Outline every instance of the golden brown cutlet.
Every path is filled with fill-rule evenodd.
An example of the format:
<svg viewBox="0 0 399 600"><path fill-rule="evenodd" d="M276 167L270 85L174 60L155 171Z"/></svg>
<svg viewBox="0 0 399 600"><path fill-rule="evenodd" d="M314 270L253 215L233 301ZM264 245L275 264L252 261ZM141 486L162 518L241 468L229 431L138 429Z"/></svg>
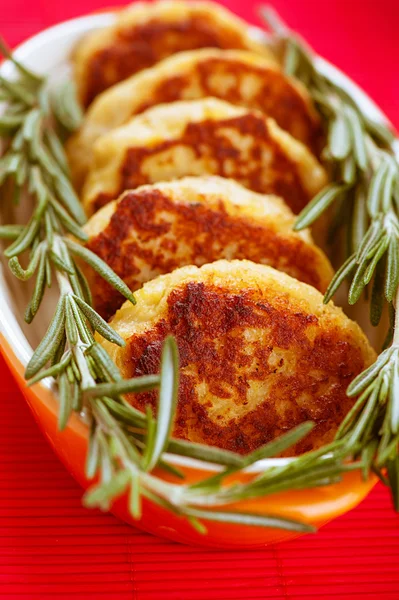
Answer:
<svg viewBox="0 0 399 600"><path fill-rule="evenodd" d="M79 44L74 54L75 77L82 103L86 106L101 92L114 84L172 54L181 51L205 47L247 49L274 58L264 44L256 40L251 27L245 22L218 4L210 2L191 2L162 0L157 2L136 2L117 15L115 24L100 30L87 34Z"/></svg>
<svg viewBox="0 0 399 600"><path fill-rule="evenodd" d="M193 175L213 174L234 179L253 191L281 196L295 213L299 212L307 203L326 183L326 174L322 166L303 144L278 127L274 120L265 116L262 112L239 107L215 98L206 98L199 100L175 102L154 107L135 117L126 124L100 137L94 145L94 160L83 188L83 203L88 216L118 196L125 190L133 189L141 185Z"/></svg>
<svg viewBox="0 0 399 600"><path fill-rule="evenodd" d="M313 420L316 425L313 431L286 454L295 455L317 448L331 441L339 424L355 401L345 395L348 384L375 360L376 356L358 325L331 303L324 305L321 294L312 287L270 267L246 261L221 261L200 267L187 266L148 282L136 293L137 305L126 302L111 321L111 325L127 343L123 348L99 339L126 378L158 372L162 345L167 335L174 334L180 351L180 383L174 436L242 453L248 453L304 421ZM157 392L127 394L128 400L141 411L149 404L156 414Z"/></svg>
<svg viewBox="0 0 399 600"><path fill-rule="evenodd" d="M250 191L234 181L214 176L203 177L193 177L145 186L124 193L119 201L110 203L95 214L84 228L89 237L87 247L99 256L134 290L150 279L179 267L192 264L199 266L222 258L231 259L247 259L275 267L311 285L324 292L334 273L326 256L313 242L308 231L297 233L292 228L296 217L279 197L261 195ZM88 266L82 265L90 284L95 308L108 320L125 300L121 295Z"/></svg>

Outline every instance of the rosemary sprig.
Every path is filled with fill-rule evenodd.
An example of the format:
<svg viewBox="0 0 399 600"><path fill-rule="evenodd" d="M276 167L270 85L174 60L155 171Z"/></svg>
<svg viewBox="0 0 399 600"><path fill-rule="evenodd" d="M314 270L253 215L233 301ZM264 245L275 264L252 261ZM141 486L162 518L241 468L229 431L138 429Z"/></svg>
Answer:
<svg viewBox="0 0 399 600"><path fill-rule="evenodd" d="M399 282L399 166L392 149L394 136L388 127L367 117L353 98L322 69L316 55L269 7L263 7L260 14L274 33L274 43L281 54L286 73L299 79L305 84L323 119L327 140L322 156L333 181L317 194L298 217L295 229L300 230L310 225L334 204L339 203L338 220L347 227L349 234L349 256L347 262L338 270L325 295L325 303L329 301L343 282L347 279L351 280L348 299L350 304L356 303L368 285L374 285L370 309L373 326L379 324L383 299L392 305Z"/></svg>
<svg viewBox="0 0 399 600"><path fill-rule="evenodd" d="M399 297L399 166L393 149L394 135L388 127L367 117L353 98L321 68L319 59L303 40L288 27L272 9L263 6L260 14L274 34L273 44L282 57L286 73L295 76L305 84L323 118L327 140L322 156L333 181L311 201L298 217L295 227L298 231L310 225L333 204L339 202L335 224L347 229L349 257L337 271L326 292L324 300L327 304L344 281L349 281L348 303L355 304L370 285L370 322L376 327L380 322L384 305L388 304L390 326L384 346L385 350L373 365L353 381L347 392L350 397L360 396L339 429L336 439L342 442L346 453L362 459L364 478L371 470L379 475L382 481L390 486L395 509L399 511L399 321L398 315Z"/></svg>

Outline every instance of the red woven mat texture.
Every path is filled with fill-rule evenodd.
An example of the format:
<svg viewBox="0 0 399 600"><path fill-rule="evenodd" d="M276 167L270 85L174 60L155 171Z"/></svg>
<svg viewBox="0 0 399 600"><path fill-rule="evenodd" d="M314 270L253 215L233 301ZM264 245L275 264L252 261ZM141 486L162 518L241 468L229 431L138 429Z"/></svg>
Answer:
<svg viewBox="0 0 399 600"><path fill-rule="evenodd" d="M187 600L253 600L258 599L311 600L364 598L368 600L399 599L399 519L392 511L386 490L380 486L356 509L325 527L316 535L255 551L213 551L177 545L130 528L112 516L86 510L80 505L81 490L59 462L35 424L3 361L0 359L1 402L0 433L0 600L72 598L76 599ZM370 94L395 124L399 125L399 81L397 74L399 59L399 2L395 0L274 0L273 5L290 25L300 31L319 52L344 70ZM0 31L13 46L48 26L66 19L110 6L112 1L101 4L98 0L69 0L65 3L52 0L0 0ZM232 0L223 2L237 13L256 23L255 2Z"/></svg>

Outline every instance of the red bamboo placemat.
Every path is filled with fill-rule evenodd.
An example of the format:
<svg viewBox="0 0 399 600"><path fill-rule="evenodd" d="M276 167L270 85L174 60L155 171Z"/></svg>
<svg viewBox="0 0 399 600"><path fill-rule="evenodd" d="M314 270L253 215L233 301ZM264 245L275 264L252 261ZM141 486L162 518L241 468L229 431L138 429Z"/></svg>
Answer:
<svg viewBox="0 0 399 600"><path fill-rule="evenodd" d="M323 528L317 535L255 551L217 551L181 546L143 533L127 526L112 516L86 510L80 505L81 490L59 462L36 425L4 363L0 358L1 396L0 444L0 600L74 598L78 599L185 600L253 600L258 599L313 600L338 598L348 600L361 597L368 600L399 599L399 519L392 511L386 490L380 486L356 509ZM395 123L399 123L398 45L399 5L395 0L275 0L273 4L290 24L302 32L318 51L347 72L371 95ZM49 25L121 1L109 0L102 4L96 0L70 0L66 3L44 0L28 3L24 0L0 0L0 31L13 46ZM254 22L254 1L227 0L223 3Z"/></svg>

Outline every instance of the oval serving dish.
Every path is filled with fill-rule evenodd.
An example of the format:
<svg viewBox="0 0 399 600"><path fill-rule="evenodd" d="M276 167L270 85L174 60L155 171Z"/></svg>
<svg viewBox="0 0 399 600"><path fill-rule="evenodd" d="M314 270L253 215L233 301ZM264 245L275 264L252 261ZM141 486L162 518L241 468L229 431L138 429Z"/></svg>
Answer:
<svg viewBox="0 0 399 600"><path fill-rule="evenodd" d="M90 483L85 476L84 469L87 447L88 429L83 419L73 415L64 431L60 432L57 427L58 401L50 380L46 380L28 389L24 378L24 370L32 354L32 349L40 340L47 326L48 304L44 303L37 319L28 328L23 320L23 313L28 300L29 287L13 278L4 261L0 273L0 286L2 297L0 313L0 334L1 350L39 425L63 463L83 488L88 488ZM207 534L203 535L192 528L186 520L175 515L154 504L144 501L141 521L133 521L126 508L126 498L122 497L112 507L113 513L127 522L149 532L181 542L221 548L254 547L297 537L298 533L266 528L211 522L206 522ZM257 513L267 513L303 521L318 527L353 508L365 497L376 483L376 478L372 477L367 481L362 481L360 473L354 471L346 474L340 483L315 489L286 492L250 501L242 502L238 505L240 510ZM15 56L34 71L56 77L66 71L68 58L75 44L84 33L111 24L115 18L114 14L104 13L71 20L45 30L24 43L15 52ZM386 122L385 118L376 106L356 85L329 63L320 59L320 65L355 97L364 112L371 118ZM168 460L182 470L188 484L198 481L218 470L217 466L178 456L168 455ZM372 344L378 345L379 332L367 327L366 307L357 306L355 318L364 328ZM274 459L258 462L236 478L247 480L262 471L265 465L277 464L290 459ZM1 206L1 222L12 222L24 218L23 207L7 207ZM8 62L1 67L1 72L5 77L12 76L13 68ZM258 37L265 34L254 28L254 35Z"/></svg>

